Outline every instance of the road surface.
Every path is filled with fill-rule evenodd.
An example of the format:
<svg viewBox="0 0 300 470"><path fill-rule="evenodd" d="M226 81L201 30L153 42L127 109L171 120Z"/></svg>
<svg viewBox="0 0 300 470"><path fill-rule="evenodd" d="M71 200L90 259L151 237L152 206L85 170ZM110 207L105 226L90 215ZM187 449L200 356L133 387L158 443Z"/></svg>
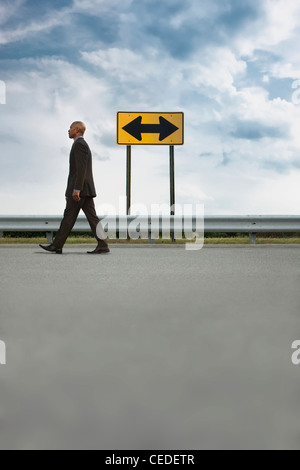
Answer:
<svg viewBox="0 0 300 470"><path fill-rule="evenodd" d="M1 267L0 282L0 339L6 343L7 365L0 365L0 449L169 449L300 449L300 367L292 364L292 343L300 338L300 246L207 246L199 252L188 252L181 246L112 246L111 255L89 256L85 254L89 246L67 246L63 256L49 254L32 245L2 246L0 250Z"/></svg>

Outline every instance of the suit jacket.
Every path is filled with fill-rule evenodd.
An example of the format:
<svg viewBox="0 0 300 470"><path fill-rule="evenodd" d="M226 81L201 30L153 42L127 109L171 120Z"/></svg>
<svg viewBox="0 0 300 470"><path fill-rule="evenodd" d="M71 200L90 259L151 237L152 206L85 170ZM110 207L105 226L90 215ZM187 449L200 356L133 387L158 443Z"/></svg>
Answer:
<svg viewBox="0 0 300 470"><path fill-rule="evenodd" d="M92 155L89 146L83 138L79 138L73 145L70 154L70 167L66 193L66 197L72 197L74 189L80 190L80 197L96 197L96 192L93 178L92 163Z"/></svg>

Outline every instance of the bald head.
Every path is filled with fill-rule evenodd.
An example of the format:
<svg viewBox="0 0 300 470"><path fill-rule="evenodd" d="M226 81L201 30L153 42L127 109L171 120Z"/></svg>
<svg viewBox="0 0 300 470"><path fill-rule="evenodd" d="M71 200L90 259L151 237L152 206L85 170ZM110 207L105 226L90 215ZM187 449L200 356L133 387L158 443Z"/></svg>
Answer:
<svg viewBox="0 0 300 470"><path fill-rule="evenodd" d="M69 134L70 139L75 139L80 136L83 136L86 130L86 128L85 124L81 121L76 121L72 123L70 127Z"/></svg>

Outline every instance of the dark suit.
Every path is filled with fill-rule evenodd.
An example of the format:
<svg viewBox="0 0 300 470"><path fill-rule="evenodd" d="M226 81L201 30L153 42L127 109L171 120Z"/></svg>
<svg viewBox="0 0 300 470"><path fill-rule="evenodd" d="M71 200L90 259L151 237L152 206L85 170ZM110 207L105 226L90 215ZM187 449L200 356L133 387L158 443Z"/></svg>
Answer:
<svg viewBox="0 0 300 470"><path fill-rule="evenodd" d="M66 197L72 197L74 189L81 190L80 197L96 197L96 192L93 178L92 165L92 155L89 146L83 138L79 138L73 145L70 154L70 166L69 175L66 193Z"/></svg>
<svg viewBox="0 0 300 470"><path fill-rule="evenodd" d="M97 237L97 227L100 222L95 210L94 200L96 193L93 177L92 164L92 155L89 147L83 138L78 138L73 145L70 154L70 167L66 193L67 200L67 204L62 222L53 244L58 249L63 247L71 231L74 226L80 211L82 209L86 216L90 225L92 231L100 246L107 247L106 241ZM74 189L80 191L80 202L75 202L72 197ZM103 237L104 239L104 233L102 228Z"/></svg>

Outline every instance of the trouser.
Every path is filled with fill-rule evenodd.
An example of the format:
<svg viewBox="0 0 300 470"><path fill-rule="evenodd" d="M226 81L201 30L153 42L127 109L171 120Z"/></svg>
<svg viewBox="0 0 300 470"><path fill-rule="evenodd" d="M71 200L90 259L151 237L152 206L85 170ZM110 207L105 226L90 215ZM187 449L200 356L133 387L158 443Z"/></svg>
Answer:
<svg viewBox="0 0 300 470"><path fill-rule="evenodd" d="M72 197L68 197L63 219L59 230L57 234L53 243L54 246L59 249L63 248L66 241L75 224L81 209L82 209L88 221L91 228L93 234L97 240L99 246L103 247L107 247L107 243L105 240L106 236L102 227L99 219L97 216L95 208L94 201L92 197L82 197L79 202L75 202ZM99 223L98 232L97 236L97 227Z"/></svg>

